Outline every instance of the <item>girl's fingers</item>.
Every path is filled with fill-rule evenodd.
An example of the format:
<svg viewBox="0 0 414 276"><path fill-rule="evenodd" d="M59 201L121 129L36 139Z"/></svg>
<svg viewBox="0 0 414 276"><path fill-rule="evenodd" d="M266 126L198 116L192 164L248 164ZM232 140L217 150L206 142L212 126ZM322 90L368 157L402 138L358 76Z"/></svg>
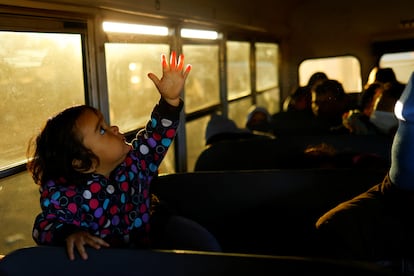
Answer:
<svg viewBox="0 0 414 276"><path fill-rule="evenodd" d="M163 71L168 70L168 65L165 54L162 54L161 58L162 60L162 67Z"/></svg>
<svg viewBox="0 0 414 276"><path fill-rule="evenodd" d="M177 64L176 57L176 52L174 51L171 52L170 63L170 68L175 69Z"/></svg>
<svg viewBox="0 0 414 276"><path fill-rule="evenodd" d="M183 74L184 78L185 79L186 79L192 67L190 64L188 65L187 66Z"/></svg>
<svg viewBox="0 0 414 276"><path fill-rule="evenodd" d="M184 55L180 54L177 62L177 55L175 51L172 51L171 54L170 59L170 63L168 63L165 54L162 54L161 59L162 57L162 66L163 72L170 70L178 71L182 71L184 67ZM187 77L191 69L191 65L187 65L184 72L182 73L184 77ZM154 76L151 76L151 73L147 75L156 83L157 83Z"/></svg>
<svg viewBox="0 0 414 276"><path fill-rule="evenodd" d="M66 249L68 256L70 260L74 260L75 259L74 250L74 246L73 242L67 242L67 246Z"/></svg>
<svg viewBox="0 0 414 276"><path fill-rule="evenodd" d="M178 66L177 68L180 72L183 68L184 64L184 56L185 55L181 54L180 53L178 61Z"/></svg>

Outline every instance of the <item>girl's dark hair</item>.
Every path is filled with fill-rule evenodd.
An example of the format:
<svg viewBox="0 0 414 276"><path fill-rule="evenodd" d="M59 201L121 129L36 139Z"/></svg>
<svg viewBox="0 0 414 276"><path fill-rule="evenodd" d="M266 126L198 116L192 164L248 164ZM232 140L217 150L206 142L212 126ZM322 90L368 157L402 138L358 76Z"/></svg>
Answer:
<svg viewBox="0 0 414 276"><path fill-rule="evenodd" d="M93 161L99 162L97 156L83 145L82 138L78 132L76 123L78 119L86 110L90 110L96 113L98 112L94 107L83 105L68 108L51 118L47 120L46 124L39 135L29 144L27 154L29 158L27 167L32 176L33 180L40 185L45 183L49 180L57 180L62 178L72 183L77 181L81 181L85 176L84 172L88 171L91 167ZM78 160L75 170L73 163L74 160Z"/></svg>

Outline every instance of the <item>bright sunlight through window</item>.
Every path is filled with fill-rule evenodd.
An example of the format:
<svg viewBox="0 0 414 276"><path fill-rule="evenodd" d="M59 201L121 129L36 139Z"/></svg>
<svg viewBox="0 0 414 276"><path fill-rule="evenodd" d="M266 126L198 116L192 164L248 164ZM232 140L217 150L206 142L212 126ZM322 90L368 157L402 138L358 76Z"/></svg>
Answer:
<svg viewBox="0 0 414 276"><path fill-rule="evenodd" d="M205 39L216 40L218 37L218 33L215 31L198 30L194 29L187 29L183 28L182 30L181 28L181 36L187 38L192 38Z"/></svg>
<svg viewBox="0 0 414 276"><path fill-rule="evenodd" d="M168 27L158 26L145 25L133 24L120 23L110 22L103 22L103 28L105 32L129 33L135 34L154 35L163 36L167 36L168 34Z"/></svg>

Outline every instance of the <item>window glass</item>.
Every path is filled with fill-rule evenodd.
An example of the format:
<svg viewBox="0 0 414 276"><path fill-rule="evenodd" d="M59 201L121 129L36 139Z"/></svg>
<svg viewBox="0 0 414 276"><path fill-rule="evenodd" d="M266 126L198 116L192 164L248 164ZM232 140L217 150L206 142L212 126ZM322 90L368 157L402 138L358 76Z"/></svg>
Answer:
<svg viewBox="0 0 414 276"><path fill-rule="evenodd" d="M280 93L279 88L275 88L267 91L266 92L258 93L256 98L257 106L261 106L266 108L269 112L271 115L280 111Z"/></svg>
<svg viewBox="0 0 414 276"><path fill-rule="evenodd" d="M219 87L219 47L216 45L183 45L183 52L185 56L185 64L192 64L192 69L187 79L185 86L185 92L184 99L186 114L200 109L214 105L219 104L220 100Z"/></svg>
<svg viewBox="0 0 414 276"><path fill-rule="evenodd" d="M40 213L40 206L39 201L40 195L39 190L39 186L34 183L28 172L23 172L6 178L0 179L0 219L2 227L0 234L0 254L7 254L16 249L28 246L34 246L35 242L33 241L31 232L32 232L34 220L37 214Z"/></svg>
<svg viewBox="0 0 414 276"><path fill-rule="evenodd" d="M85 103L81 38L81 34L43 33L19 32L0 32L0 63L1 77L0 82L1 92L0 111L1 109L0 124L1 133L0 138L0 170L26 162L26 153L28 142L40 129L49 117L70 106Z"/></svg>
<svg viewBox="0 0 414 276"><path fill-rule="evenodd" d="M170 50L168 44L158 44L106 43L105 47L108 89L108 94L110 113L110 124L118 126L122 132L128 132L144 126L149 119L154 105L158 103L160 96L153 83L146 75L150 72L155 73L158 77L162 77L161 58L161 54L169 55Z"/></svg>
<svg viewBox="0 0 414 276"><path fill-rule="evenodd" d="M247 95L251 93L250 65L249 61L250 59L250 44L247 42L242 42L230 41L226 43L227 47L227 80L228 100Z"/></svg>
<svg viewBox="0 0 414 276"><path fill-rule="evenodd" d="M205 135L206 129L208 121L210 120L210 116L205 116L198 119L186 123L186 131L187 153L187 170L190 172L194 171L194 168L197 158L206 147L205 142L206 144Z"/></svg>
<svg viewBox="0 0 414 276"><path fill-rule="evenodd" d="M256 90L261 91L278 86L278 58L279 60L278 51L278 45L273 43L255 43L256 70Z"/></svg>
<svg viewBox="0 0 414 276"><path fill-rule="evenodd" d="M345 56L341 57L336 57L313 59L306 60L301 63L299 67L299 78L300 86L304 86L308 83L310 76L316 72L323 72L327 75L329 79L334 79L340 82L343 86L344 90L348 93L361 92L362 90L361 67L359 61L356 57L350 56Z"/></svg>
<svg viewBox="0 0 414 276"><path fill-rule="evenodd" d="M384 68L390 67L394 70L397 80L403 83L407 83L411 75L414 71L414 50L409 52L393 53L383 55L380 60L379 67Z"/></svg>
<svg viewBox="0 0 414 276"><path fill-rule="evenodd" d="M175 140L174 140L167 152L166 156L165 156L163 161L161 163L158 171L160 174L165 173L174 173L176 172L175 163L175 149L174 151L175 144Z"/></svg>
<svg viewBox="0 0 414 276"><path fill-rule="evenodd" d="M169 45L165 44L106 43L105 46L109 101L111 125L117 125L123 133L138 129L145 126L149 119L154 106L158 103L160 96L156 88L151 80L146 76L150 72L154 73L160 78L162 77L161 56L163 53L169 57L170 50ZM165 158L161 164L159 170L160 173L171 173L175 172L175 167L174 142L170 147Z"/></svg>

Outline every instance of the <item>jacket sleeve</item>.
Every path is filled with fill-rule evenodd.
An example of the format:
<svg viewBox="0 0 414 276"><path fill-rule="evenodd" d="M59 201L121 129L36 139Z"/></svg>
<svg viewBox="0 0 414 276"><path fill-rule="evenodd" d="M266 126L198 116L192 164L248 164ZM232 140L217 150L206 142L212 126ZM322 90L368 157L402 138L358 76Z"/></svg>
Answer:
<svg viewBox="0 0 414 276"><path fill-rule="evenodd" d="M52 245L59 246L64 245L67 237L71 234L75 232L80 231L80 228L74 225L68 224L63 223L65 222L60 222L56 220L52 220L45 217L44 213L40 213L36 218L34 225L32 236L37 245Z"/></svg>
<svg viewBox="0 0 414 276"><path fill-rule="evenodd" d="M151 115L151 118L144 129L140 130L137 134L135 138L131 143L135 154L141 162L140 166L143 170L145 174L150 176L156 173L161 162L165 156L175 137L179 123L180 113L183 107L183 102L181 99L179 106L175 107L168 104L165 100L161 98L158 104L154 108Z"/></svg>
<svg viewBox="0 0 414 276"><path fill-rule="evenodd" d="M53 181L49 181L46 185L41 188L41 206L42 212L35 218L32 234L32 236L35 242L40 245L65 245L65 240L70 234L81 230L81 218L78 217L80 206L77 206L76 202L69 197L65 197L65 193L71 188L65 187L62 189L58 189L58 187Z"/></svg>

